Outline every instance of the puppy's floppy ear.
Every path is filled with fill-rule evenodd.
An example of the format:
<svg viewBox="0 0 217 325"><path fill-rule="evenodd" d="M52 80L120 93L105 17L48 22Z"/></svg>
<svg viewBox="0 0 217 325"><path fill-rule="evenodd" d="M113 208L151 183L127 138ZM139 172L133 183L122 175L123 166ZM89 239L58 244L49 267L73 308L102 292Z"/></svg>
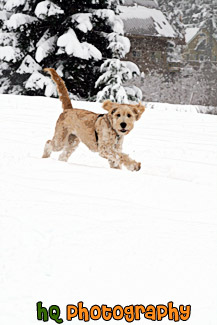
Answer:
<svg viewBox="0 0 217 325"><path fill-rule="evenodd" d="M117 106L117 104L110 101L111 100L106 100L105 102L104 100L103 107L104 109L108 111L109 111L110 114L114 114L117 109L116 104Z"/></svg>
<svg viewBox="0 0 217 325"><path fill-rule="evenodd" d="M113 102L109 101L111 100L107 100L105 101L104 101L102 106L103 108L104 109L108 111L110 111L113 107Z"/></svg>
<svg viewBox="0 0 217 325"><path fill-rule="evenodd" d="M141 104L141 102L138 103L140 104L138 104L134 106L133 107L132 109L136 117L136 120L139 120L141 116L144 112L145 110L145 106Z"/></svg>

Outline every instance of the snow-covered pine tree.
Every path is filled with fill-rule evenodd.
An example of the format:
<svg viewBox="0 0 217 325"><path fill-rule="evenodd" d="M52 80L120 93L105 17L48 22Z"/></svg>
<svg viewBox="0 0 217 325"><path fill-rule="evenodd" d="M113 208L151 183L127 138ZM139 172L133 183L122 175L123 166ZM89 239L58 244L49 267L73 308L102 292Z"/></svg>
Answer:
<svg viewBox="0 0 217 325"><path fill-rule="evenodd" d="M9 35L5 35L3 32L3 28L5 21L7 21L9 19L10 15L10 13L5 10L4 7L6 3L6 0L0 0L0 46L3 47L7 46L9 42L11 42ZM7 77L4 72L8 70L9 68L8 63L6 62L1 62L0 65L0 92L3 92L7 90L9 81ZM0 55L1 57L1 52Z"/></svg>
<svg viewBox="0 0 217 325"><path fill-rule="evenodd" d="M177 35L177 40L179 40L178 44L179 43L181 43L185 36L185 27L182 21L182 18L183 14L180 8L180 4L176 1L172 0L158 0L158 4L160 8L167 18L169 22L175 31ZM171 62L179 62L181 59L181 46L177 44L177 41L171 41L168 41L168 61Z"/></svg>
<svg viewBox="0 0 217 325"><path fill-rule="evenodd" d="M35 35L40 34L40 30L37 34L36 30L38 21L34 14L34 6L36 1L32 1L20 0L10 0L6 1L3 1L1 8L2 10L0 15L4 13L8 17L4 21L0 33L0 64L2 71L4 77L0 79L4 82L1 86L0 92L11 93L25 94L25 81L35 69L41 70L41 66L37 65L32 56L34 48L34 41ZM25 69L20 74L20 67L23 61L25 64Z"/></svg>
<svg viewBox="0 0 217 325"><path fill-rule="evenodd" d="M181 0L180 3L183 13L183 22L186 26L191 27L200 27L202 22L203 23L206 19L210 12L213 12L213 19L216 20L217 0L196 0L198 1L192 0L187 1L185 0Z"/></svg>
<svg viewBox="0 0 217 325"><path fill-rule="evenodd" d="M183 6L183 23L187 26L194 27L199 26L200 23L203 19L203 14L204 8L198 3L191 3L193 4L188 3Z"/></svg>
<svg viewBox="0 0 217 325"><path fill-rule="evenodd" d="M164 13L168 20L171 25L174 29L180 39L184 37L184 25L182 21L182 17L183 15L180 5L177 1L171 0L158 0L158 3L159 7L163 13Z"/></svg>
<svg viewBox="0 0 217 325"><path fill-rule="evenodd" d="M113 58L115 53L121 53L120 56L127 52L129 41L123 35L123 25L121 20L118 16L118 5L122 3L122 0L49 0L42 1L38 0L9 0L2 5L2 9L6 10L8 15L8 19L4 21L0 37L0 60L10 67L3 72L7 73L8 81L7 89L3 88L5 92L16 92L22 94L45 94L48 96L55 95L56 91L54 86L49 77L48 77L41 72L44 67L51 67L55 68L65 81L70 93L85 98L89 98L95 95L98 91L95 87L95 83L100 75L100 67L104 59Z"/></svg>
<svg viewBox="0 0 217 325"><path fill-rule="evenodd" d="M131 84L130 80L134 77L140 75L140 71L136 64L126 61L122 61L119 59L108 59L102 64L101 69L102 74L99 78L96 83L96 87L102 88L97 95L97 100L102 101L106 99L110 99L112 101L122 103L129 103L129 101L135 101L142 100L142 92L138 87L130 85Z"/></svg>
<svg viewBox="0 0 217 325"><path fill-rule="evenodd" d="M123 23L120 19L120 24L118 27L119 34L116 32L111 33L107 36L110 42L108 48L111 49L111 59L107 59L105 58L103 63L100 68L102 74L96 82L95 86L98 91L97 97L97 101L102 101L106 99L110 99L112 101L122 103L129 103L129 101L136 102L142 99L142 91L137 87L130 84L133 78L140 75L140 71L137 65L131 62L127 61L121 61L130 50L130 42L128 38L124 37L124 28Z"/></svg>

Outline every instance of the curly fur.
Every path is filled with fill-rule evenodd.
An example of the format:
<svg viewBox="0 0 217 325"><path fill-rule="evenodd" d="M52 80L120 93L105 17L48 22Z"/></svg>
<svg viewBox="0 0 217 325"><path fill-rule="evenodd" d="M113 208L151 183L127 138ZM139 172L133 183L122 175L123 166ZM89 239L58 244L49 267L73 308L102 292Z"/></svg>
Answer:
<svg viewBox="0 0 217 325"><path fill-rule="evenodd" d="M123 164L128 170L137 171L141 168L141 164L132 159L127 155L122 152L122 145L125 134L126 135L133 129L135 121L139 119L145 110L145 107L141 103L137 105L122 104L114 103L108 100L103 103L103 108L109 112L103 115L96 114L86 110L73 108L70 100L66 86L61 78L54 69L48 68L44 70L49 72L53 80L56 84L60 99L62 103L63 112L59 117L56 124L55 133L53 139L46 142L44 150L43 158L47 158L51 156L52 151L62 151L58 160L67 161L68 159L78 146L81 140L91 151L99 153L101 157L106 158L109 162L111 168L116 168L120 169Z"/></svg>

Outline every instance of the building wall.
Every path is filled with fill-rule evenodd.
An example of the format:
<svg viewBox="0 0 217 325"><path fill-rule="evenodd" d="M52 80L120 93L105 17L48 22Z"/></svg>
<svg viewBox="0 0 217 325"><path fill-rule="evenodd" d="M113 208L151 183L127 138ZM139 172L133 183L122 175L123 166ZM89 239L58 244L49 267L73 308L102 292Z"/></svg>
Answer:
<svg viewBox="0 0 217 325"><path fill-rule="evenodd" d="M136 36L126 35L130 39L131 45L131 50L124 59L134 62L139 66L140 70L146 72L152 70L161 70L163 71L167 69L167 40L159 37L152 37Z"/></svg>
<svg viewBox="0 0 217 325"><path fill-rule="evenodd" d="M183 52L184 59L188 62L190 62L194 64L199 64L197 63L205 61L208 59L209 55L209 36L210 38L209 31L206 29L201 29L199 33L197 35L185 48ZM212 56L211 61L217 64L217 42L213 37L212 39ZM198 43L204 39L205 41L205 46L203 49L197 48Z"/></svg>

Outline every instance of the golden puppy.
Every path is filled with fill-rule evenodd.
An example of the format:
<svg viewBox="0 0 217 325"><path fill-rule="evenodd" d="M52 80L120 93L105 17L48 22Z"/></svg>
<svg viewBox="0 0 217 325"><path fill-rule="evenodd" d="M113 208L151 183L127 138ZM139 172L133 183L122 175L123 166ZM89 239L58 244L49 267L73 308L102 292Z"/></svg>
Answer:
<svg viewBox="0 0 217 325"><path fill-rule="evenodd" d="M114 103L108 100L103 103L103 108L109 112L106 114L96 114L86 110L73 108L69 97L67 89L63 81L53 68L48 68L44 70L49 72L54 82L56 83L59 96L62 103L63 111L56 123L55 133L53 139L46 142L44 150L43 158L47 158L51 156L52 151L59 151L63 150L58 159L62 161L67 161L70 156L78 146L81 140L91 151L98 152L101 157L108 159L111 168L120 168L123 164L128 170L137 171L141 168L141 163L137 162L122 152L122 145L124 136L128 134L133 129L135 121L137 121L141 116L145 109L144 105L138 104L139 105L120 104Z"/></svg>

